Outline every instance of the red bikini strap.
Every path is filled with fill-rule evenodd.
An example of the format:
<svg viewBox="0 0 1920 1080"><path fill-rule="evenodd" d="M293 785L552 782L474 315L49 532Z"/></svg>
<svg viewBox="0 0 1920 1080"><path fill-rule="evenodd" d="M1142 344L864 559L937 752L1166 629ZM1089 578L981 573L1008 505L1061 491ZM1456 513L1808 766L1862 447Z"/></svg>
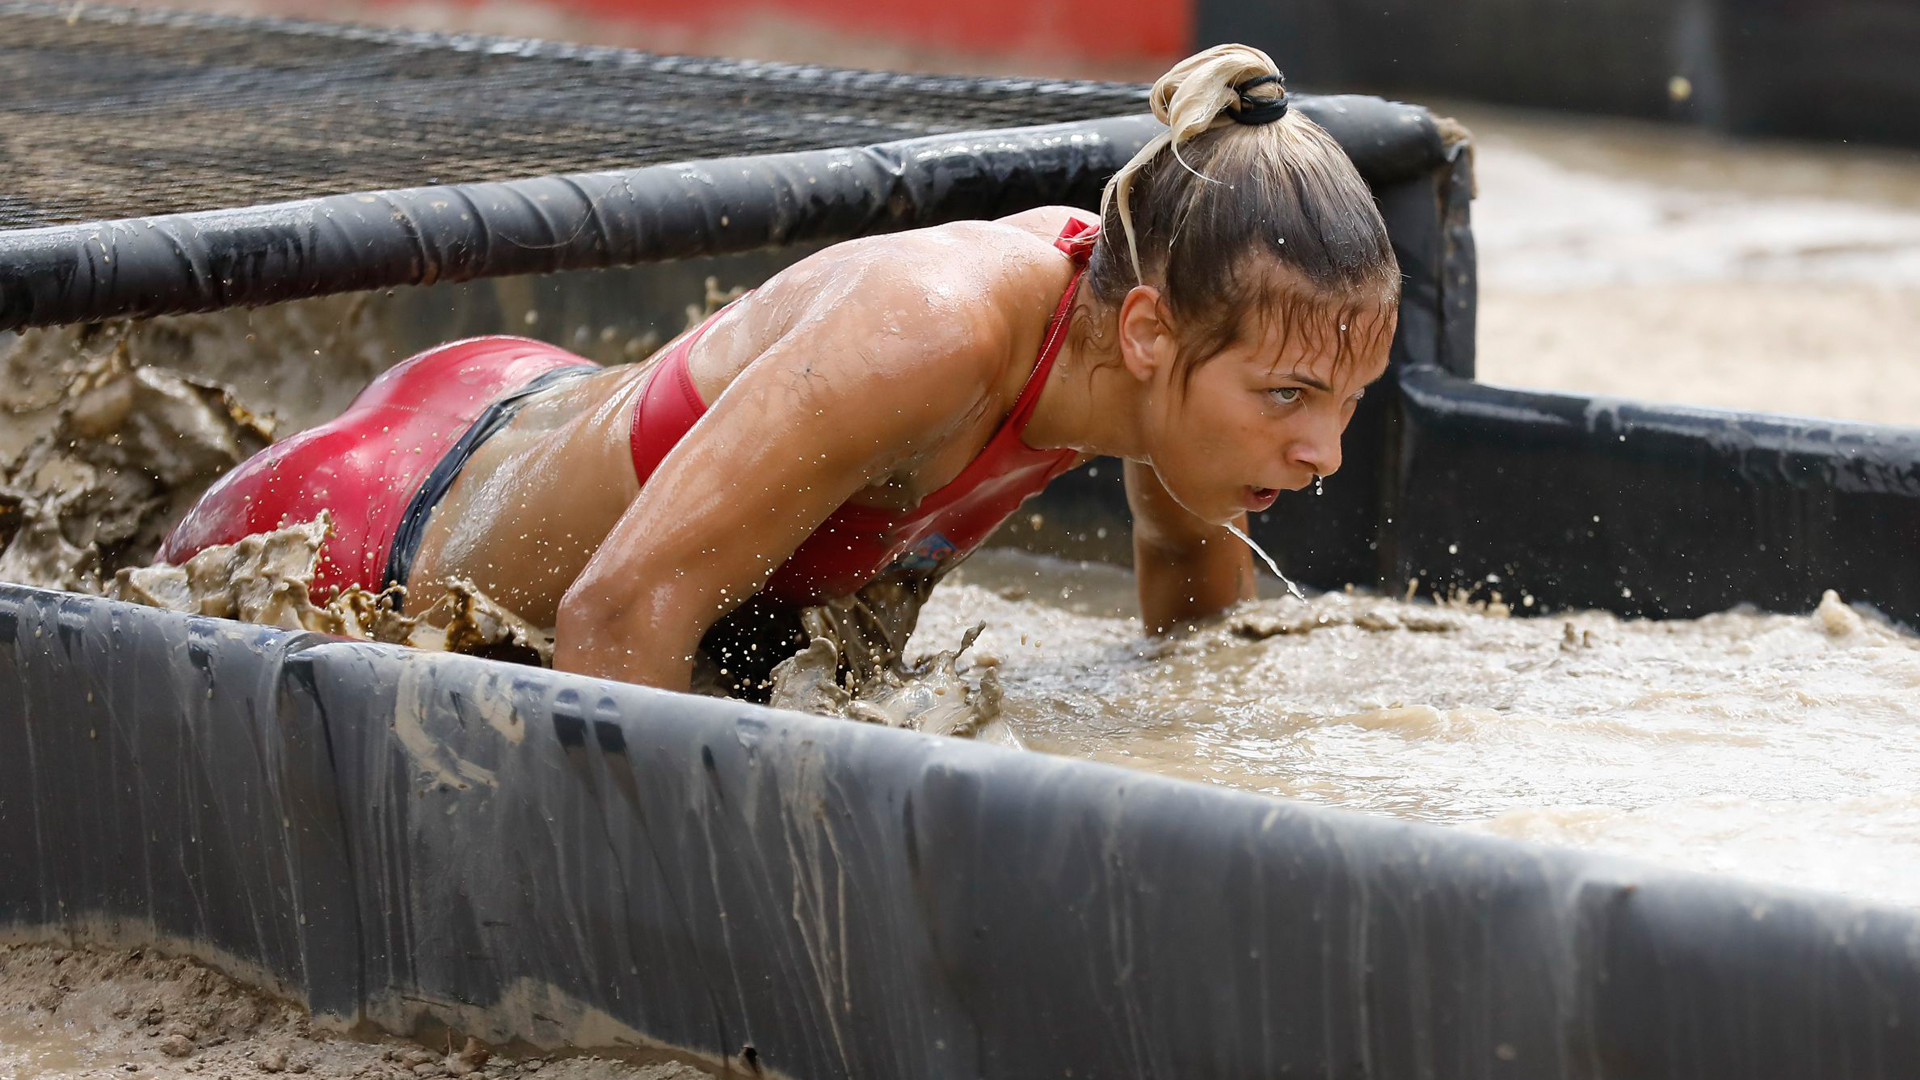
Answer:
<svg viewBox="0 0 1920 1080"><path fill-rule="evenodd" d="M1070 311L1100 229L1099 224L1075 217L1070 219L1054 242L1054 246L1068 256L1076 266L1076 270L1051 319L1038 360L1009 416L1008 425L1015 432L1021 431L1035 408L1046 378L1063 343L1068 328Z"/></svg>
<svg viewBox="0 0 1920 1080"><path fill-rule="evenodd" d="M1077 265L1084 265L1089 257L1100 232L1100 224L1075 217L1070 219L1054 242L1054 246L1074 260Z"/></svg>

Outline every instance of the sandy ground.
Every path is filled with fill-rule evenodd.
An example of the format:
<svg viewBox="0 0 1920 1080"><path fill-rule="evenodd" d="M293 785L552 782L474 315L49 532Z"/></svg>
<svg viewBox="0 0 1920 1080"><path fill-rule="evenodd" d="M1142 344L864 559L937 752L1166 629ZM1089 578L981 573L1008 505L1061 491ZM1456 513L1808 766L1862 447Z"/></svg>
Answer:
<svg viewBox="0 0 1920 1080"><path fill-rule="evenodd" d="M555 1057L502 1054L463 1039L432 1048L398 1040L362 1041L313 1032L303 1011L243 987L193 962L166 958L147 951L70 950L46 945L0 946L0 1075L10 1080L104 1080L108 1077L214 1080L281 1074L328 1080L412 1080L416 1078L471 1077L475 1080L700 1080L713 1074L676 1062L637 1064L589 1056Z"/></svg>

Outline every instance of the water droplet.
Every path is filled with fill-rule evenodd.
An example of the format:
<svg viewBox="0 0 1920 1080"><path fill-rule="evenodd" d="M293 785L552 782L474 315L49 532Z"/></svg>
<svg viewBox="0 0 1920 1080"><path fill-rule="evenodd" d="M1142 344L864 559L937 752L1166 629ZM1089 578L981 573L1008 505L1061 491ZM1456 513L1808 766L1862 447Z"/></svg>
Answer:
<svg viewBox="0 0 1920 1080"><path fill-rule="evenodd" d="M1323 485L1324 477L1318 474L1314 474L1314 493L1317 497L1323 494Z"/></svg>

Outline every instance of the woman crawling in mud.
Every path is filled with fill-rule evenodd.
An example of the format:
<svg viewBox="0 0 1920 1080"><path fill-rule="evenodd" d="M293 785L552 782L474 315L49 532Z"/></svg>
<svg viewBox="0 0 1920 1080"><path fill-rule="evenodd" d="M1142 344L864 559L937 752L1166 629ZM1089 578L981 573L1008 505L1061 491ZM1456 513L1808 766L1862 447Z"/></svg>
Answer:
<svg viewBox="0 0 1920 1080"><path fill-rule="evenodd" d="M1224 45L1182 61L1153 87L1152 108L1169 127L1108 183L1098 220L1063 206L843 243L800 261L635 366L603 368L550 345L506 336L457 341L414 357L376 379L338 419L269 447L213 486L162 546L161 561L177 564L205 548L331 512L335 530L324 548L314 589L406 585L409 610L431 604L445 580L462 577L532 622L556 627L556 668L685 691L702 651L737 693L763 691L769 669L800 645L798 609L886 584L913 598L1053 478L1101 454L1124 459L1142 621L1155 633L1253 596L1251 555L1225 529L1340 466L1340 438L1366 385L1383 374L1397 311L1399 271L1368 188L1330 135L1288 105L1272 60L1256 49Z"/></svg>

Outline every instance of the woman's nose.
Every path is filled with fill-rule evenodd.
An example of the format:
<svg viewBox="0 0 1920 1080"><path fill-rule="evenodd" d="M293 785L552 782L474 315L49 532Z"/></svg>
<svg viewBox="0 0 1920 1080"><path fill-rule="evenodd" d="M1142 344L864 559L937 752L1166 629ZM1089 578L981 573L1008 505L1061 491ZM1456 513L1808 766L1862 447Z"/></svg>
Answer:
<svg viewBox="0 0 1920 1080"><path fill-rule="evenodd" d="M1290 461L1298 467L1323 477L1332 475L1338 470L1342 462L1340 441L1343 425L1338 424L1328 425L1316 425L1293 443L1290 449Z"/></svg>

